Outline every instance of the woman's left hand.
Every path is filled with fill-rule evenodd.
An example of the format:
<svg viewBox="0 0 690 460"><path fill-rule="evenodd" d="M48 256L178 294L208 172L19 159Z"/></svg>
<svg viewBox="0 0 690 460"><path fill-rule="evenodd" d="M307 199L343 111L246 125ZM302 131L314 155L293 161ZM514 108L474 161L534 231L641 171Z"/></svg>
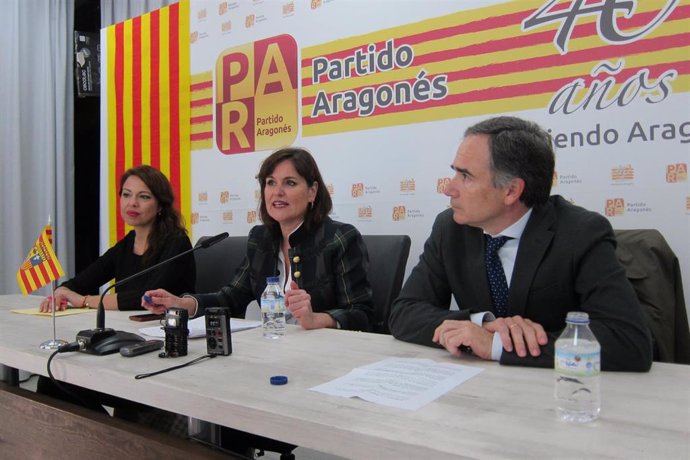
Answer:
<svg viewBox="0 0 690 460"><path fill-rule="evenodd" d="M311 295L304 290L299 288L295 281L291 281L291 289L285 293L285 305L299 323L302 328L307 329L315 329L329 327L335 327L334 321L331 316L325 313L314 313L311 304Z"/></svg>
<svg viewBox="0 0 690 460"><path fill-rule="evenodd" d="M312 329L315 327L310 327L313 322L313 316L314 314L311 305L311 295L304 290L299 288L296 282L291 281L291 289L285 293L285 305L302 327L306 329Z"/></svg>

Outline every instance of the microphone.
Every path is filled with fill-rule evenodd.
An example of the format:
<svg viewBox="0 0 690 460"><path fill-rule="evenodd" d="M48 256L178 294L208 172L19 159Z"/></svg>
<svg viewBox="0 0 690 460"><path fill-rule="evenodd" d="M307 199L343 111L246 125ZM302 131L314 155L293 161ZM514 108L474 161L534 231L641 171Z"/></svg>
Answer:
<svg viewBox="0 0 690 460"><path fill-rule="evenodd" d="M118 352L121 347L139 342L145 341L145 339L138 335L133 333L105 328L105 309L103 303L104 297L109 290L161 267L179 258L189 254L199 249L205 249L221 241L229 236L228 232L224 232L207 239L196 246L138 272L115 283L106 288L100 296L97 311L97 321L96 328L80 331L76 338L80 345L79 351L91 354L100 355L104 355Z"/></svg>
<svg viewBox="0 0 690 460"><path fill-rule="evenodd" d="M198 247L192 249L192 252L194 249L203 248L207 248L214 245L229 236L227 232L222 233L206 239L200 243L199 243Z"/></svg>

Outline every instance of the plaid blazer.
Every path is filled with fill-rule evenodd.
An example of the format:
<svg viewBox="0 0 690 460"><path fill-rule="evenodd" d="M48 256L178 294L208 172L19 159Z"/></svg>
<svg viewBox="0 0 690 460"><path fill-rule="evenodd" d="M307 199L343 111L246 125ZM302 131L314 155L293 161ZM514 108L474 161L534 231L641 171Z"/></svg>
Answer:
<svg viewBox="0 0 690 460"><path fill-rule="evenodd" d="M313 311L329 313L344 329L368 331L373 318L372 290L366 276L369 263L365 244L358 230L353 226L327 218L317 229L307 229L304 225L290 235L289 261L293 280L310 294ZM233 316L244 317L247 305L253 300L259 301L266 284L266 277L280 275L279 253L282 236L274 233L266 225L257 225L250 231L246 254L242 263L236 271L230 283L214 293L195 295L199 304L199 315L208 307L221 306L230 308Z"/></svg>

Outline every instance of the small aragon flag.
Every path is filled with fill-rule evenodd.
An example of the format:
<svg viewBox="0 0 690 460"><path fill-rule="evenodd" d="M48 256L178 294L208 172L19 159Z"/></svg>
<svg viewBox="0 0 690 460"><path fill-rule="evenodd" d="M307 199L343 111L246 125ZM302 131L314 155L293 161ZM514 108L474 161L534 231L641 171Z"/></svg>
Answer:
<svg viewBox="0 0 690 460"><path fill-rule="evenodd" d="M63 270L52 247L52 229L51 225L47 225L30 251L26 259L19 269L16 276L19 287L24 295L26 295L58 279L64 275Z"/></svg>

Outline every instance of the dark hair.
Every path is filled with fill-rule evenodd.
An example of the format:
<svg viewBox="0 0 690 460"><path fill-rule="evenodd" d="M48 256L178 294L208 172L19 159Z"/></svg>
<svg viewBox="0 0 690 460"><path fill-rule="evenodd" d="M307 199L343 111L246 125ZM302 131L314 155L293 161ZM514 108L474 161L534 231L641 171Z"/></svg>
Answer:
<svg viewBox="0 0 690 460"><path fill-rule="evenodd" d="M147 165L139 165L124 172L120 180L119 196L121 195L124 183L130 176L136 176L144 182L158 202L159 208L151 230L148 236L148 247L143 257L143 265L149 265L160 253L170 237L182 233L186 233L182 218L178 210L173 207L174 199L173 191L170 183L164 174L157 169Z"/></svg>
<svg viewBox="0 0 690 460"><path fill-rule="evenodd" d="M307 228L315 228L319 226L330 212L332 208L332 201L317 165L312 155L306 149L300 148L288 147L277 150L263 161L256 177L260 184L261 199L259 212L262 222L274 231L280 231L278 222L273 219L268 213L265 202L265 189L267 177L273 173L278 164L289 160L300 176L304 178L308 186L312 186L314 182L318 184L316 195L312 206L307 207L304 223Z"/></svg>
<svg viewBox="0 0 690 460"><path fill-rule="evenodd" d="M520 199L527 207L538 207L546 203L549 197L552 184L555 164L555 155L550 134L534 122L507 116L499 116L482 121L468 128L465 132L465 136L474 135L488 135L491 158L490 165L493 177L493 187L501 187L507 185L513 178L522 178L526 184Z"/></svg>

